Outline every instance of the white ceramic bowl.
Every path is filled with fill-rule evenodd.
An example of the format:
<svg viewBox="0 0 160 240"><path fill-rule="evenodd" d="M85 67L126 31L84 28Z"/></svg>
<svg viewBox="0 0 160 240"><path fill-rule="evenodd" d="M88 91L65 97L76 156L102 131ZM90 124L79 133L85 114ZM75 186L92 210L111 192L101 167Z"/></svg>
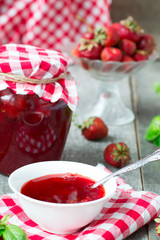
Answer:
<svg viewBox="0 0 160 240"><path fill-rule="evenodd" d="M111 197L115 192L116 188L116 182L113 178L104 185L105 191L105 196L100 199L88 202L80 203L69 204L51 203L33 199L24 195L20 192L23 184L31 179L50 174L65 173L75 173L87 176L96 181L97 181L109 174L97 167L81 163L76 162L64 161L45 161L43 162L35 163L27 165L18 169L12 173L9 177L8 182L10 187L17 195L20 202L21 206L28 217L38 224L41 228L47 231L52 233L63 234L69 234L78 231L82 227L90 223L101 211L104 206Z"/></svg>

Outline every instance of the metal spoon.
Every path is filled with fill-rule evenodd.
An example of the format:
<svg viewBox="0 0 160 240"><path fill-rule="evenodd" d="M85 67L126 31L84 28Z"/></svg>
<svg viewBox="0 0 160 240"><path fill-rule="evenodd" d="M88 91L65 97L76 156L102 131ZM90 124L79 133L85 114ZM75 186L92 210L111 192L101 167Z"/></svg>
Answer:
<svg viewBox="0 0 160 240"><path fill-rule="evenodd" d="M98 186L103 184L112 178L124 173L129 172L136 169L141 167L150 162L151 162L155 161L160 160L160 149L159 149L150 155L142 159L128 165L113 173L105 177L97 182L93 185L92 184L92 188L94 188Z"/></svg>

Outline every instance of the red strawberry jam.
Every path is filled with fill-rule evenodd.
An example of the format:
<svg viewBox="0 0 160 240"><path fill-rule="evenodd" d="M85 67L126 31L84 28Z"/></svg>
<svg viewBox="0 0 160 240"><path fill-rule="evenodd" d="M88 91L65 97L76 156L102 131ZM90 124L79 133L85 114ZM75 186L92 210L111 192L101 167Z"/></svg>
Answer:
<svg viewBox="0 0 160 240"><path fill-rule="evenodd" d="M36 162L47 160L59 160L61 156L66 140L70 126L72 116L72 112L64 101L60 100L54 103L51 103L41 99L36 94L32 95L18 95L13 93L11 89L7 89L0 92L0 137L1 135L0 144L0 172L4 174L8 175L16 169L24 165Z"/></svg>
<svg viewBox="0 0 160 240"><path fill-rule="evenodd" d="M95 188L91 188L91 187L95 182L95 181L87 177L77 174L65 173L67 174L56 174L48 175L40 177L30 180L23 185L21 189L21 193L27 196L38 200L55 203L79 203L91 201L99 199L103 197L104 197L105 193L104 187L102 185Z"/></svg>

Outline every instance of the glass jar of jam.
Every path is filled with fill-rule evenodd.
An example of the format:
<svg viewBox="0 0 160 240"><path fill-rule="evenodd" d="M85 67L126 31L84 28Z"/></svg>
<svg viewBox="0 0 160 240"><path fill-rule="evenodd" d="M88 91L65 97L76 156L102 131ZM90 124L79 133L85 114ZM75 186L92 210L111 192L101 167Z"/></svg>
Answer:
<svg viewBox="0 0 160 240"><path fill-rule="evenodd" d="M0 46L0 173L8 175L18 168L27 164L41 161L58 160L60 159L64 148L71 122L72 115L72 111L75 111L78 99L78 96L75 82L68 71L68 67L70 59L59 52L53 50L45 49L33 46L20 44L8 44Z"/></svg>
<svg viewBox="0 0 160 240"><path fill-rule="evenodd" d="M60 99L54 103L44 100L35 94L29 95L21 95L13 92L11 89L7 88L7 89L0 91L0 163L0 172L6 175L8 175L16 169L24 165L35 162L47 160L59 160L63 151L66 140L70 126L71 122L72 115L72 111L64 101Z"/></svg>

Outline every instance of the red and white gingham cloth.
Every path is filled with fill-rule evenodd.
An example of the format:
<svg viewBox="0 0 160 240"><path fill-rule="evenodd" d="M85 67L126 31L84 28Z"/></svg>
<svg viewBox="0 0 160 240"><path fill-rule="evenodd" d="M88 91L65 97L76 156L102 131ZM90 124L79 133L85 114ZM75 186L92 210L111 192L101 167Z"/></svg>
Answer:
<svg viewBox="0 0 160 240"><path fill-rule="evenodd" d="M160 213L160 196L150 192L138 191L133 190L122 178L117 178L117 190L114 196L107 203L98 217L94 220L87 226L78 232L73 234L67 235L61 235L51 234L47 232L40 229L38 225L28 218L21 208L19 204L18 200L14 194L9 194L5 195L0 198L0 218L10 213L11 217L9 223L14 224L19 226L27 233L28 239L33 240L120 240L125 238L150 221L157 217ZM107 168L106 171L110 172Z"/></svg>
<svg viewBox="0 0 160 240"><path fill-rule="evenodd" d="M68 64L70 59L64 56L59 52L32 46L28 45L14 44L8 44L0 46L0 72L6 73L10 73L22 76L29 78L38 79L42 79L55 78L67 72ZM55 102L60 99L63 99L74 112L78 100L78 96L75 81L67 79L63 77L59 80L57 82L45 84L28 84L18 83L7 81L7 77L0 76L0 91L8 88L12 89L15 93L24 95L27 94L36 94L43 99L51 102Z"/></svg>
<svg viewBox="0 0 160 240"><path fill-rule="evenodd" d="M62 45L69 41L75 42L87 28L87 25L80 21L76 19L75 15L78 15L86 20L91 26L99 25L107 25L111 23L110 14L110 10L111 0L51 0L22 0L24 1L18 0L11 1L9 0L0 0L0 45L9 43L28 44L45 48L60 50Z"/></svg>

